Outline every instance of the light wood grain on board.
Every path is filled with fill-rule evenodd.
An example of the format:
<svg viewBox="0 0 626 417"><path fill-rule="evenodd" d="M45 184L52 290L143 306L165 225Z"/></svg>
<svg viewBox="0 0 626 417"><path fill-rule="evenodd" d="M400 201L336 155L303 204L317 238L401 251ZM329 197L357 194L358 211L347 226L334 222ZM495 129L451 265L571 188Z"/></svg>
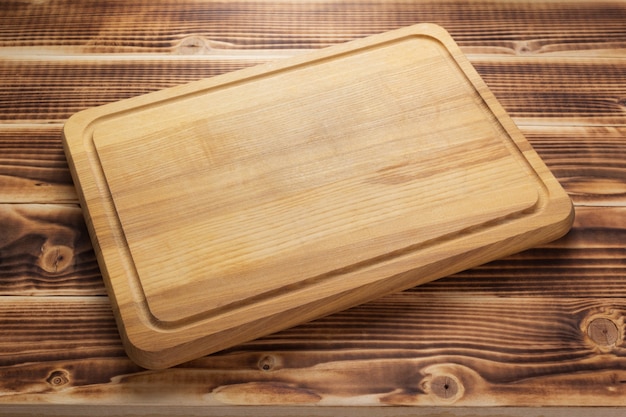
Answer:
<svg viewBox="0 0 626 417"><path fill-rule="evenodd" d="M560 118L555 118L557 125L521 125L520 129L577 205L617 206L626 204L626 128L622 126L569 126L559 125ZM61 125L0 125L0 203L77 203L77 198L61 143Z"/></svg>
<svg viewBox="0 0 626 417"><path fill-rule="evenodd" d="M5 297L0 298L0 319L4 324L0 373L1 403L36 401L64 402L73 399L89 399L90 404L111 403L140 404L148 397L160 404L253 404L484 405L490 397L498 405L535 405L538 400L547 405L621 405L626 391L626 354L623 331L626 306L621 299L580 299L465 297L438 295L418 297L411 293L400 293L236 347L225 352L196 360L181 367L158 371L142 371L123 356L107 299L15 297L8 303ZM548 397L540 395L546 385L560 392L558 396Z"/></svg>

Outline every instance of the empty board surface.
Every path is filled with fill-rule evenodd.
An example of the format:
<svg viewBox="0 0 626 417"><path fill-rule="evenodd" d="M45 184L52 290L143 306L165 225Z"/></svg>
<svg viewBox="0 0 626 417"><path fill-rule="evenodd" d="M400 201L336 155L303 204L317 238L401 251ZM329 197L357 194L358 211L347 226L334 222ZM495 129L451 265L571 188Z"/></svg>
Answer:
<svg viewBox="0 0 626 417"><path fill-rule="evenodd" d="M161 369L381 296L453 273L559 237L570 228L573 213L570 200L445 31L427 23L406 28L76 113L64 126L64 144L98 258L129 355L144 367Z"/></svg>

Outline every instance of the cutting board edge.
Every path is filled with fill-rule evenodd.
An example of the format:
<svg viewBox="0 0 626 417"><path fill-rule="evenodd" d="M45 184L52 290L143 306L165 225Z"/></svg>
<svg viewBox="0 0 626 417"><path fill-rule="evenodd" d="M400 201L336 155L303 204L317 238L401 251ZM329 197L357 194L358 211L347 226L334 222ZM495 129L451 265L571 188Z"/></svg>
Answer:
<svg viewBox="0 0 626 417"><path fill-rule="evenodd" d="M197 323L199 337L194 339L188 328L164 331L147 326L143 328L145 334L121 332L128 355L139 365L151 369L162 369L177 365L282 330L371 301L384 295L408 289L543 244L553 241L565 235L570 229L574 219L574 211L569 198L552 201L550 221L546 221L542 227L494 241L482 246L475 246L471 251L462 251L451 257L440 258L430 263L424 264L390 277L384 276L377 280L339 293L327 293L324 298L317 298L308 303L303 303L292 308L256 318L243 325L232 327L225 326L212 333L207 333L202 322ZM160 340L160 345L155 350L155 340ZM466 236L461 238L475 239L477 236ZM317 289L312 287L304 290L313 292ZM182 338L194 340L181 343ZM293 297L293 294L284 294L284 297ZM224 317L215 317L217 322ZM351 279L348 275L342 279ZM135 320L143 320L137 316ZM492 233L486 229L486 234Z"/></svg>

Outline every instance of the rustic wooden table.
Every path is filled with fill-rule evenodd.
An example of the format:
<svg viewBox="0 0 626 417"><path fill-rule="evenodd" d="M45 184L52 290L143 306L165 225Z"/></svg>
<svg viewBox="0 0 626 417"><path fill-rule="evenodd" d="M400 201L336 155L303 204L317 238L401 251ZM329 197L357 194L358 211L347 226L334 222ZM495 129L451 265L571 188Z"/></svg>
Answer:
<svg viewBox="0 0 626 417"><path fill-rule="evenodd" d="M2 1L0 13L0 415L398 415L457 416L622 415L626 410L626 149L626 2L612 1L398 1L284 0L86 1L44 1ZM255 341L167 370L146 372L132 363L123 351L60 142L61 125L74 111L419 22L435 22L447 29L574 200L577 218L571 233L556 242Z"/></svg>

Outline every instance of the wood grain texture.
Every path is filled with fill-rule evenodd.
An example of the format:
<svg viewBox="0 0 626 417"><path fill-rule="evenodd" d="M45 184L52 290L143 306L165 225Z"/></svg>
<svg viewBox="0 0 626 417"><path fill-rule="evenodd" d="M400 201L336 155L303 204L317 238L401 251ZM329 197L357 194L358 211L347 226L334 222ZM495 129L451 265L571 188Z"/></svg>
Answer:
<svg viewBox="0 0 626 417"><path fill-rule="evenodd" d="M623 126L576 126L573 121L572 126L521 126L521 130L578 206L623 206L626 202L626 131Z"/></svg>
<svg viewBox="0 0 626 417"><path fill-rule="evenodd" d="M69 60L37 58L20 61L19 56L0 61L0 119L3 123L28 122L62 122L77 111L204 78L210 77L267 61L281 59L276 56L246 58L210 57L190 60L153 57L137 60L125 58L91 59L79 56ZM564 57L530 58L495 57L487 59L481 56L470 56L472 64L511 116L522 125L558 122L562 124L625 125L626 115L625 97L626 59L611 58L593 59Z"/></svg>
<svg viewBox="0 0 626 417"><path fill-rule="evenodd" d="M233 1L186 1L173 3L165 0L146 2L109 1L102 3L85 2L78 4L67 0L32 3L16 1L3 2L0 18L0 50L11 52L15 50L45 53L145 53L186 54L209 53L224 49L301 49L318 48L418 23L431 22L447 28L466 52L484 52L506 54L568 54L584 51L596 54L620 54L626 47L626 6L620 1L582 2L525 1L503 2L482 1L469 3L462 1L381 1L350 2L328 1L295 2Z"/></svg>
<svg viewBox="0 0 626 417"><path fill-rule="evenodd" d="M626 297L626 289L623 285L623 277L626 272L626 249L623 244L626 239L626 207L577 207L573 229L563 238L551 243L412 289L421 293L455 293L471 296L514 296L576 297L583 293L591 297L607 298L614 297ZM3 295L64 296L105 296L106 292L86 230L81 211L76 206L56 205L12 205L0 205L0 224L7 228L0 247L0 287ZM44 244L51 241L58 242L73 254L62 264L57 261L57 273L52 273L42 268L43 259L48 259L47 269L52 271L56 257L50 257L51 252Z"/></svg>
<svg viewBox="0 0 626 417"><path fill-rule="evenodd" d="M90 358L111 358L120 357L125 358L111 310L111 306L106 297L67 297L1 296L0 301L0 320L3 329L2 350L0 361L3 370L11 370L7 366L16 366L20 368L24 364L32 362L46 362L52 360L72 360ZM17 387L17 381L7 375L1 392L12 387L13 392L19 392L22 387Z"/></svg>
<svg viewBox="0 0 626 417"><path fill-rule="evenodd" d="M6 296L0 299L0 320L4 330L1 375L2 403L37 401L61 402L87 397L91 404L115 403L138 404L149 398L162 404L210 405L309 404L332 405L350 404L371 405L483 405L488 398L496 398L499 405L561 404L566 400L569 405L623 405L626 357L623 338L626 307L622 299L581 299L465 297L448 296L443 294L420 297L413 293L400 293L204 358L164 371L141 371L123 356L107 300L23 297L7 301ZM549 402L542 392L547 384L560 392Z"/></svg>
<svg viewBox="0 0 626 417"><path fill-rule="evenodd" d="M0 61L0 94L4 108L0 107L1 113L0 119L5 123L50 121L62 123L70 116L80 110L135 96L231 71L256 64L260 61L244 59L222 60L183 60L143 59L138 60L120 59L97 59L47 60L38 58L34 60L9 59Z"/></svg>
<svg viewBox="0 0 626 417"><path fill-rule="evenodd" d="M0 223L2 230L0 237L0 295L24 295L35 294L40 296L47 295L104 295L104 288L100 273L85 225L81 209L76 206L57 206L49 204L31 205L0 204Z"/></svg>
<svg viewBox="0 0 626 417"><path fill-rule="evenodd" d="M61 132L61 126L19 125L0 125L0 203L77 203L77 197L60 140Z"/></svg>
<svg viewBox="0 0 626 417"><path fill-rule="evenodd" d="M411 407L353 407L339 406L305 407L301 405L285 405L276 407L266 406L243 406L233 405L217 407L208 407L204 404L184 407L154 404L148 405L85 405L81 404L70 407L60 404L41 404L31 403L19 405L5 405L2 410L13 417L39 417L43 415L53 417L81 417L87 414L94 417L125 417L130 416L171 417L175 416L194 417L216 416L221 417L247 417L252 413L258 417L290 417L304 415L308 417L330 416L341 417L446 417L454 416L461 417L546 417L546 407L519 407L487 408L444 406L423 406L418 409ZM593 415L597 417L622 417L620 407L603 407L585 406L575 408L575 412L582 416ZM565 417L571 414L573 408L553 406L548 409L552 417Z"/></svg>
<svg viewBox="0 0 626 417"><path fill-rule="evenodd" d="M506 258L412 289L424 295L446 293L467 294L468 298L474 295L487 295L499 297L514 296L545 297L577 297L583 294L589 297L625 297L624 278L626 274L626 209L622 207L600 208L578 206L576 210L576 216L572 230L564 237L549 244L540 246Z"/></svg>
<svg viewBox="0 0 626 417"><path fill-rule="evenodd" d="M139 1L68 2L54 1L8 1L0 3L0 203L13 203L0 208L0 344L0 414L13 416L70 415L198 415L247 416L305 415L469 417L622 416L624 412L623 335L625 289L624 216L624 64L626 45L625 5L623 1L301 1ZM379 301L212 356L167 372L142 372L123 354L101 278L76 205L57 205L61 202L76 203L66 166L61 167L59 128L68 116L78 110L232 70L423 21L439 23L448 29L574 200L577 214L574 230L564 239ZM71 248L73 263L62 271L61 251L42 251L47 240ZM356 407L377 404L382 397L392 404L418 402L419 407ZM276 403L282 400L293 404L248 408L234 403ZM464 389L462 398L452 401L452 387ZM302 408L301 403L336 406Z"/></svg>
<svg viewBox="0 0 626 417"><path fill-rule="evenodd" d="M243 406L233 405L217 407L208 407L204 405L195 405L185 407L153 404L149 405L85 405L81 404L70 407L60 404L42 404L31 403L19 405L5 405L2 410L13 417L39 417L43 415L53 417L81 417L87 414L94 417L125 417L129 415L157 417L205 417L209 416L226 417L247 417L252 413L258 417L290 417L304 415L308 417L330 416L341 417L446 417L454 416L463 417L546 417L546 409L541 407L514 407L478 409L473 407L435 406L423 406L418 409L411 407L351 407L339 406L305 407L301 405L285 405L276 407L266 406ZM619 407L600 407L586 406L575 408L576 412L586 416L592 414L596 417L621 417ZM565 417L571 414L572 408L562 407L549 407L550 415L554 417Z"/></svg>
<svg viewBox="0 0 626 417"><path fill-rule="evenodd" d="M524 60L500 58L492 58L486 62L476 59L472 62L489 87L499 99L510 114L521 124L542 124L557 117L562 124L598 124L623 125L626 114L626 86L624 82L626 75L626 59L577 59L573 61L560 58L529 58ZM603 69L599 72L597 65L602 65Z"/></svg>
<svg viewBox="0 0 626 417"><path fill-rule="evenodd" d="M626 204L626 129L622 126L584 125L573 126L561 125L531 125L520 125L520 129L577 205L612 206ZM61 137L61 125L19 125L5 124L0 126L0 182L0 201L11 203L77 203L77 197L62 148Z"/></svg>

